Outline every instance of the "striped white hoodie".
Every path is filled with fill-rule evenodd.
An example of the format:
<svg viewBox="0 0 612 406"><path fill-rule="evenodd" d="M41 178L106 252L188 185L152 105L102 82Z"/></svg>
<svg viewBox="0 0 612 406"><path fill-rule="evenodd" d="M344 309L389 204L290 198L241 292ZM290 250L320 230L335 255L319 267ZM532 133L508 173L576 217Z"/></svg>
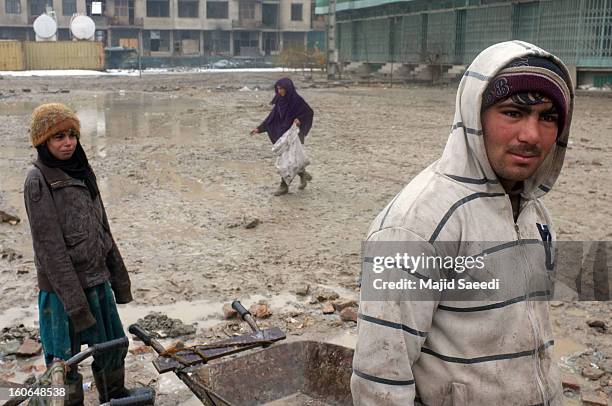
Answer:
<svg viewBox="0 0 612 406"><path fill-rule="evenodd" d="M486 269L491 273L514 272L526 281L519 292L502 300L478 301L449 301L443 295L428 301L414 301L389 293L387 300L368 301L362 288L357 341L351 383L354 404L375 406L424 404L429 406L562 405L562 395L559 374L552 356L554 343L546 300L538 300L547 294L528 282L536 275L546 274L546 238L555 238L550 217L541 199L553 186L561 170L568 140L574 96L572 83L566 83L570 94L567 124L545 161L533 176L525 182L518 219L514 221L510 200L493 171L486 156L480 118L482 95L489 82L501 68L516 58L534 55L550 58L570 77L567 69L560 60L535 46L521 41L512 41L494 45L482 52L467 70L458 88L455 114L451 132L442 157L414 178L375 219L368 234L366 251L379 242L405 242L415 255L470 256L477 254L468 242L491 242L487 247ZM441 274L433 272L425 278L439 279ZM550 230L546 237L542 232L542 228ZM373 272L366 265L363 272Z"/></svg>

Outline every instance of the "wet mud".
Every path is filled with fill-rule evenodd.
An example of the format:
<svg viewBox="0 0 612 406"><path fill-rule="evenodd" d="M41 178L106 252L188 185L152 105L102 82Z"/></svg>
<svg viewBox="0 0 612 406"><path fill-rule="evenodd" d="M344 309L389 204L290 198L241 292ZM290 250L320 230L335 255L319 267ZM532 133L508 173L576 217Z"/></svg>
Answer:
<svg viewBox="0 0 612 406"><path fill-rule="evenodd" d="M290 339L316 338L353 347L355 340L355 322L341 320L338 312L323 314L324 303L313 297L319 289L330 289L346 300L357 300L361 242L372 220L411 178L440 156L450 129L455 101L456 86L440 87L408 86L332 87L296 75L298 90L316 111L313 130L305 141L314 180L301 192L292 184L288 196L271 196L279 181L270 142L265 135L252 137L248 132L266 116L272 95L271 85L280 74L179 75L137 78L4 78L0 83L0 210L20 218L19 224L0 223L0 249L19 254L0 259L0 328L20 325L37 328L36 277L28 222L23 203L23 182L35 152L27 140L28 117L33 108L44 102L61 101L75 108L83 125L82 143L96 172L113 233L131 276L134 303L118 306L125 326L156 311L195 327L197 333L181 338L188 343L201 343L248 331L246 325L224 318L223 305L239 298L246 307L264 300L273 315L259 322L263 326L277 326L286 330ZM565 167L554 189L545 198L560 240L612 240L612 143L612 97L584 91L578 95ZM612 396L612 371L595 380L582 376L586 367L606 368L612 358L611 303L563 303L551 309L559 362L565 372L579 378L583 388ZM130 384L156 387L159 404L197 404L190 391L172 375L159 376L150 363L156 354L136 349L142 344L133 341L126 363ZM22 381L42 363L42 357L25 359L8 356L0 359L0 379ZM586 323L593 319L605 320L609 329L600 331ZM579 404L580 394L567 392L567 404ZM88 403L95 404L95 391L87 392ZM88 365L83 366L86 381L92 381ZM256 228L242 226L257 218ZM70 93L55 93L58 88L70 89Z"/></svg>

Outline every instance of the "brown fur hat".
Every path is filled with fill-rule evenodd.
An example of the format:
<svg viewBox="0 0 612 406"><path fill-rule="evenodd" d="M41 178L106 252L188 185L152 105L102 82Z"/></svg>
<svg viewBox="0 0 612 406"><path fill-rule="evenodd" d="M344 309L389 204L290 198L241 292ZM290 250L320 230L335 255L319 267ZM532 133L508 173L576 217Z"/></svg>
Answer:
<svg viewBox="0 0 612 406"><path fill-rule="evenodd" d="M80 136L80 122L77 116L70 108L63 104L59 103L49 103L37 107L32 113L30 125L30 139L34 147L42 144L48 140L52 135L70 129L74 129Z"/></svg>

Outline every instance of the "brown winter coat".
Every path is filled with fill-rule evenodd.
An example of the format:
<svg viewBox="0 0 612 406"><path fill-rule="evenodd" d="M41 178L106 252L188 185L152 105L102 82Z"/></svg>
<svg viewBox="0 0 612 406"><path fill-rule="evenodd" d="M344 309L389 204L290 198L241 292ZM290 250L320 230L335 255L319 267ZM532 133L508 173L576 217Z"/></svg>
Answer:
<svg viewBox="0 0 612 406"><path fill-rule="evenodd" d="M81 331L95 324L95 319L89 308L84 289L110 281L117 303L129 303L132 299L129 276L121 256L112 236L104 207L99 194L93 201L84 182L71 177L60 169L47 167L39 159L28 173L24 188L24 198L31 229L39 289L56 293L62 302L77 332Z"/></svg>

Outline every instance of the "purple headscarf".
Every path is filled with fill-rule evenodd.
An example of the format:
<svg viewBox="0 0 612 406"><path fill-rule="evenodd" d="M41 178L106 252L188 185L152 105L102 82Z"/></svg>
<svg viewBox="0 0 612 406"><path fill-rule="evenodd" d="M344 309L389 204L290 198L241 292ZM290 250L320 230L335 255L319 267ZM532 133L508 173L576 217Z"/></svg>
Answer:
<svg viewBox="0 0 612 406"><path fill-rule="evenodd" d="M314 112L304 100L296 91L293 82L288 78L282 78L275 83L275 96L271 102L274 107L264 122L270 140L274 143L292 126L293 122L296 118L300 120L300 134L306 137L312 126ZM278 87L284 88L286 92L286 96L281 96L278 91Z"/></svg>

